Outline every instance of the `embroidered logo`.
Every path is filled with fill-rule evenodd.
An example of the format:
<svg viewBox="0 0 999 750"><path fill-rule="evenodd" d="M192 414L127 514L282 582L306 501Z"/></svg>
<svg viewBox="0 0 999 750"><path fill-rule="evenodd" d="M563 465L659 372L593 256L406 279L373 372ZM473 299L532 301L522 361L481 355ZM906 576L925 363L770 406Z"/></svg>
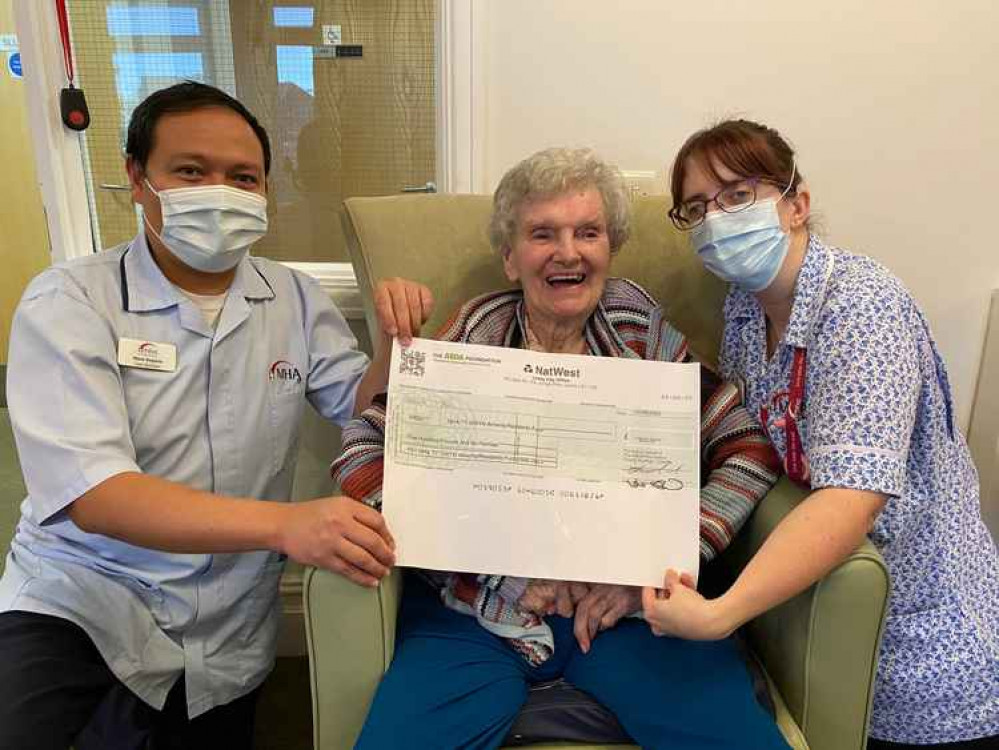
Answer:
<svg viewBox="0 0 999 750"><path fill-rule="evenodd" d="M279 394L288 394L297 392L301 390L303 381L300 370L292 363L285 360L276 360L270 367L268 373L268 379Z"/></svg>

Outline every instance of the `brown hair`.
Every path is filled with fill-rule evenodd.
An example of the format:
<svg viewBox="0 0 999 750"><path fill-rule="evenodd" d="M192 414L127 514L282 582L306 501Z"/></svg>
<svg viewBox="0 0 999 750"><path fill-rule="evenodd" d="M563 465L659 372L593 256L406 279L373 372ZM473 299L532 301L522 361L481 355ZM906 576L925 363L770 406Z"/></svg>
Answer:
<svg viewBox="0 0 999 750"><path fill-rule="evenodd" d="M763 178L785 188L794 179L788 194L794 195L803 179L800 169L795 169L795 153L785 139L775 130L753 121L740 119L723 121L694 133L683 145L676 156L671 169L671 190L674 207L683 201L682 189L688 163L692 160L698 162L718 184L726 182L717 173L716 164L720 164L743 178L756 177Z"/></svg>

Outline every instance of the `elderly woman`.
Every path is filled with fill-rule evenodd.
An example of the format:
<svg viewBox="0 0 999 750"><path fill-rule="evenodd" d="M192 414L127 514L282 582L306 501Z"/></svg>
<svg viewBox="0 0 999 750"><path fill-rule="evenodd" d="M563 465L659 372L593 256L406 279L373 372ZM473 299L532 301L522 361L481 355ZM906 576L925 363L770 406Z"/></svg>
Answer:
<svg viewBox="0 0 999 750"><path fill-rule="evenodd" d="M828 246L810 231L810 195L791 147L776 130L748 120L726 121L692 135L677 155L672 172L673 221L692 234L693 245L709 270L732 284L725 307L725 332L720 361L723 374L744 383L747 404L769 432L784 460L788 475L810 490L808 497L784 519L726 594L709 601L667 576L668 600L646 595L646 616L656 631L699 640L725 637L741 624L808 587L844 559L868 533L885 558L893 583L875 688L869 748L880 750L933 746L962 749L999 747L999 557L980 515L978 478L967 446L955 421L947 373L921 309L899 280L871 259Z"/></svg>
<svg viewBox="0 0 999 750"><path fill-rule="evenodd" d="M707 644L654 637L644 620L626 617L641 610L640 589L623 586L532 581L503 576L451 574L427 571L409 578L403 597L394 659L378 690L357 747L492 748L501 744L526 698L529 684L562 677L609 708L636 742L651 748L787 747L772 719L756 701L745 664L731 638ZM464 304L440 335L448 341L533 349L538 351L678 362L690 359L683 336L666 322L654 301L633 282L608 277L613 256L629 236L629 208L619 173L586 150L551 149L531 156L506 173L495 193L490 235L509 279L520 288L489 293ZM702 435L706 483L702 491L701 552L706 560L721 552L775 479L776 459L764 436L739 404L738 390L720 385L705 371ZM376 406L344 429L345 454L333 465L345 493L377 508L380 503L384 410Z"/></svg>

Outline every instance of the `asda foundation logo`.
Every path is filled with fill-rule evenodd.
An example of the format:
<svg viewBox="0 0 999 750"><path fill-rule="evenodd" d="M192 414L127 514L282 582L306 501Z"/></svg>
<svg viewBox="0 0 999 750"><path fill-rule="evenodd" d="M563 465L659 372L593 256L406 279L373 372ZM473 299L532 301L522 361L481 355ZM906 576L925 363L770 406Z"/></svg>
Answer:
<svg viewBox="0 0 999 750"><path fill-rule="evenodd" d="M279 393L292 393L302 389L302 378L300 370L292 363L285 360L276 360L270 367L268 373L268 379Z"/></svg>

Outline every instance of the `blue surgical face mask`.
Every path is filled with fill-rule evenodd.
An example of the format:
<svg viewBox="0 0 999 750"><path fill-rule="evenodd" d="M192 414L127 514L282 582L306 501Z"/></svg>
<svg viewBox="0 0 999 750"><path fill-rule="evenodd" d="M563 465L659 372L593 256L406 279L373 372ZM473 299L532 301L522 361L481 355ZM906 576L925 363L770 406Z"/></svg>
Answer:
<svg viewBox="0 0 999 750"><path fill-rule="evenodd" d="M703 222L692 230L693 245L707 269L722 279L750 292L758 292L768 287L775 279L788 252L790 243L789 235L781 227L776 198L757 202L747 209L733 213L717 211L708 214Z"/></svg>
<svg viewBox="0 0 999 750"><path fill-rule="evenodd" d="M162 227L159 233L146 221L146 226L181 262L199 271L215 273L227 271L235 267L249 251L251 245L266 234L268 224L266 199L259 194L225 185L212 185L156 190L146 179L146 186L158 197L161 207Z"/></svg>

